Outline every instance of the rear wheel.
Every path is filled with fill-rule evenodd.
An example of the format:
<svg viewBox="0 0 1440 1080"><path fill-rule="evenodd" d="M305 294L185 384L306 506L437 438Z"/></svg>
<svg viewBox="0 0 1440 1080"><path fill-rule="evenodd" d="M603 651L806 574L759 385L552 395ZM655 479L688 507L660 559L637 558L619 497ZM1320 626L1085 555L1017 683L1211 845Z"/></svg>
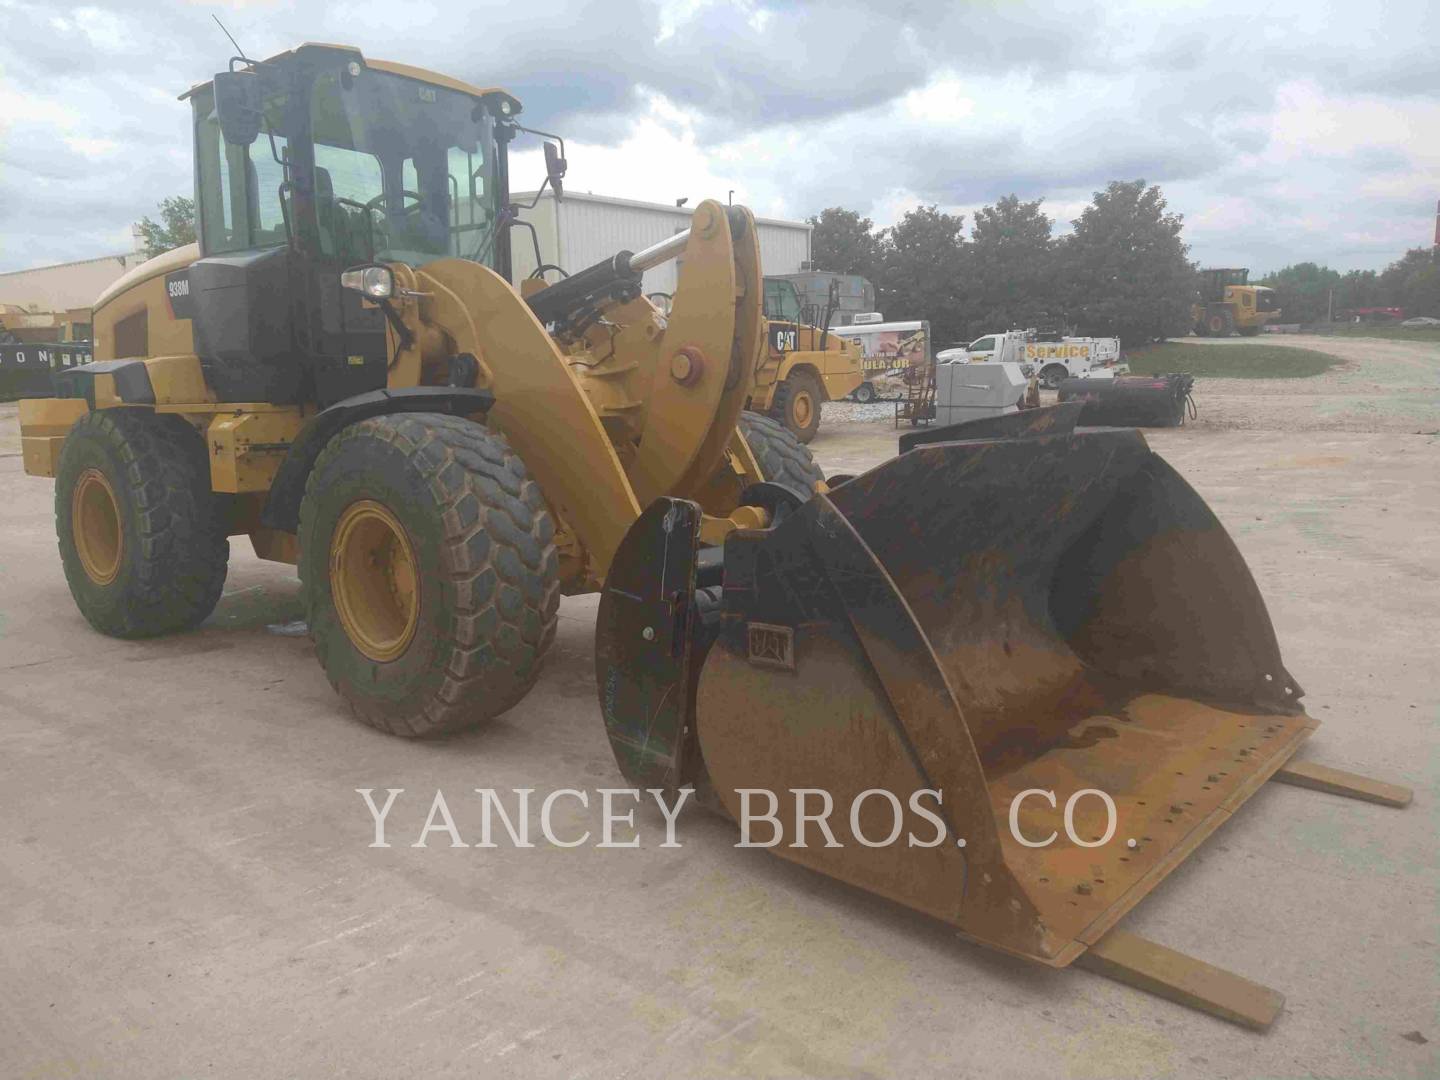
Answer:
<svg viewBox="0 0 1440 1080"><path fill-rule="evenodd" d="M802 443L809 443L813 438L820 424L823 393L819 380L808 372L795 370L777 387L770 415L777 420Z"/></svg>
<svg viewBox="0 0 1440 1080"><path fill-rule="evenodd" d="M807 497L813 493L815 483L824 480L824 475L809 449L784 427L772 418L745 411L740 418L739 425L747 443L757 460L765 480L786 485Z"/></svg>
<svg viewBox="0 0 1440 1080"><path fill-rule="evenodd" d="M64 442L56 473L55 501L58 543L65 575L79 610L98 631L121 638L141 638L189 629L200 623L215 609L226 577L229 550L224 502L212 492L205 445L201 436L180 417L126 408L95 411L77 421Z"/></svg>
<svg viewBox="0 0 1440 1080"><path fill-rule="evenodd" d="M1207 319L1206 326L1209 336L1229 337L1234 330L1233 315L1227 310L1210 314Z"/></svg>
<svg viewBox="0 0 1440 1080"><path fill-rule="evenodd" d="M1241 327L1238 331L1241 336L1252 337L1260 335L1262 327L1258 325L1255 326Z"/></svg>
<svg viewBox="0 0 1440 1080"><path fill-rule="evenodd" d="M1053 390L1058 389L1060 385L1069 374L1064 366L1057 364L1053 364L1044 368L1041 373L1041 381L1045 387Z"/></svg>
<svg viewBox="0 0 1440 1080"><path fill-rule="evenodd" d="M381 730L403 736L431 735L478 725L516 704L532 686L555 633L559 596L554 526L539 489L503 437L473 422L439 414L413 413L372 418L343 429L322 452L308 481L300 516L300 568L311 635L328 678L359 719Z"/></svg>
<svg viewBox="0 0 1440 1080"><path fill-rule="evenodd" d="M853 392L852 396L855 401L862 404L867 404L876 400L877 394L874 386L871 382L865 381Z"/></svg>

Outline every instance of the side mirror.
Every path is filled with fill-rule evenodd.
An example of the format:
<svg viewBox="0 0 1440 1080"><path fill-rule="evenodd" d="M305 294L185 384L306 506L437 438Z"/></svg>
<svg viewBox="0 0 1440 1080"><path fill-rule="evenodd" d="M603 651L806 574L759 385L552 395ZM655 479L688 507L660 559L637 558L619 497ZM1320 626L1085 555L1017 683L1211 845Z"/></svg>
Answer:
<svg viewBox="0 0 1440 1080"><path fill-rule="evenodd" d="M563 182L567 169L567 164L558 147L553 143L547 141L543 144L548 180L555 193L557 201L563 200Z"/></svg>
<svg viewBox="0 0 1440 1080"><path fill-rule="evenodd" d="M213 81L216 112L223 137L228 144L247 147L254 142L260 131L262 121L261 80L252 72L243 70L216 74Z"/></svg>

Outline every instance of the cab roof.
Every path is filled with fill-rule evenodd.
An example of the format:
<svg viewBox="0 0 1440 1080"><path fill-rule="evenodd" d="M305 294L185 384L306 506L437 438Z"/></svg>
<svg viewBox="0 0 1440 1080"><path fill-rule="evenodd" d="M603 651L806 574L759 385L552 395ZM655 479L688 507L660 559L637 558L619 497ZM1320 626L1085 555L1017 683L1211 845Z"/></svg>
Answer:
<svg viewBox="0 0 1440 1080"><path fill-rule="evenodd" d="M478 98L501 94L514 103L515 112L520 112L520 102L501 87L478 87L446 75L402 63L377 59L367 59L358 47L326 43L307 42L296 48L285 51L268 58L260 63L270 63L283 60L305 49L322 50L352 54L369 68L460 92ZM185 100L211 84L207 81L195 85L179 96L179 100Z"/></svg>

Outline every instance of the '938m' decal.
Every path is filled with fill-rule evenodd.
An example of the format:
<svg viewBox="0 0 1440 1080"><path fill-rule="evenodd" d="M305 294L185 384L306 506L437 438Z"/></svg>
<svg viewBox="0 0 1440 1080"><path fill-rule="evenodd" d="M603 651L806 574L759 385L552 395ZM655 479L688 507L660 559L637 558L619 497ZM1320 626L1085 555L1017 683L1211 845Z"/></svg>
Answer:
<svg viewBox="0 0 1440 1080"><path fill-rule="evenodd" d="M165 279L166 296L174 316L178 319L193 319L193 303L188 269L168 274Z"/></svg>

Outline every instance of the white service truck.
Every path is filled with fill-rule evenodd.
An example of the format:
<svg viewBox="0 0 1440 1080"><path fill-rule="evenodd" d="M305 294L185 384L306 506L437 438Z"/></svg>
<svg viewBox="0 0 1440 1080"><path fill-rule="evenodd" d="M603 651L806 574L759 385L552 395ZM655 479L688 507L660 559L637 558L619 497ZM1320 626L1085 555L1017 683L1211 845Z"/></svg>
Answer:
<svg viewBox="0 0 1440 1080"><path fill-rule="evenodd" d="M1092 373L1119 374L1128 371L1128 365L1120 363L1120 342L1118 338L1068 337L1043 340L1033 331L1018 330L984 335L964 347L943 350L936 355L937 362L1011 362L1025 364L1038 373L1042 384L1054 390L1066 377L1089 377Z"/></svg>

